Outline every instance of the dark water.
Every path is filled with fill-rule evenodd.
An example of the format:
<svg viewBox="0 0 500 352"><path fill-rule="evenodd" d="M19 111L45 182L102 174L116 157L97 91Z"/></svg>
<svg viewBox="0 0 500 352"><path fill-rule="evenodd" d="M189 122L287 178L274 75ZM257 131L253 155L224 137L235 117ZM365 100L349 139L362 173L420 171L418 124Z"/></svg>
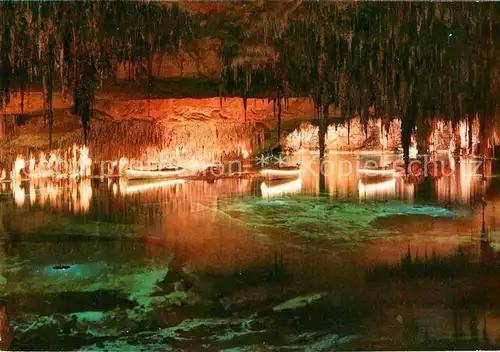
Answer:
<svg viewBox="0 0 500 352"><path fill-rule="evenodd" d="M89 180L76 184L31 183L18 185L1 201L2 221L0 265L2 297L6 304L13 350L82 349L162 350L169 349L327 350L340 349L457 349L498 348L500 344L500 232L497 227L500 182L490 161L475 174L467 160L448 161L456 172L450 177L430 178L411 183L398 177L363 183L356 169L360 160L373 159L385 163L400 156L372 156L334 155L329 157L326 178L319 177L317 157L289 157L289 164L302 163L302 178L276 182L253 179L221 179L214 182L194 181L139 184L118 180ZM341 176L341 162L350 162L355 166L351 175Z"/></svg>

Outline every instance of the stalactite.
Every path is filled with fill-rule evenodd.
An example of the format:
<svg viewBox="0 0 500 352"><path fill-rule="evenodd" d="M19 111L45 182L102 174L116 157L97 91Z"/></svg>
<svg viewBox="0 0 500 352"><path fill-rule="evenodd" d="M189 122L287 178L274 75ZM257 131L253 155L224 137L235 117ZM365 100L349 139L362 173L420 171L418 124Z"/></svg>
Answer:
<svg viewBox="0 0 500 352"><path fill-rule="evenodd" d="M154 45L154 38L153 33L149 33L148 38L148 64L147 68L148 72L147 71L148 77L148 83L147 104L147 113L148 119L150 116L150 107L151 97L152 83L153 67Z"/></svg>
<svg viewBox="0 0 500 352"><path fill-rule="evenodd" d="M53 111L52 107L53 99L53 83L54 79L55 71L54 43L50 39L46 46L47 53L44 66L43 77L43 84L44 106L44 118L48 123L49 147L52 147L52 140L53 118Z"/></svg>
<svg viewBox="0 0 500 352"><path fill-rule="evenodd" d="M479 134L480 146L479 155L484 159L486 156L487 151L488 147L488 136L486 132L487 122L490 119L486 116L481 116L479 119Z"/></svg>
<svg viewBox="0 0 500 352"><path fill-rule="evenodd" d="M61 94L64 98L65 94L65 83L64 64L65 60L64 59L64 43L61 42L60 46L59 55L59 70L60 76L61 90Z"/></svg>
<svg viewBox="0 0 500 352"><path fill-rule="evenodd" d="M221 83L219 85L219 107L222 108L222 100L224 96L224 85L225 84Z"/></svg>
<svg viewBox="0 0 500 352"><path fill-rule="evenodd" d="M273 118L276 118L276 100L274 97L273 102Z"/></svg>
<svg viewBox="0 0 500 352"><path fill-rule="evenodd" d="M326 121L322 120L321 119L318 131L319 149L319 154L320 160L321 162L324 158L325 151L326 145L325 140L326 142L327 125Z"/></svg>
<svg viewBox="0 0 500 352"><path fill-rule="evenodd" d="M415 128L415 112L412 107L407 111L407 115L402 117L401 130L401 141L403 149L403 156L405 167L408 173L408 168L410 160L410 156L411 136Z"/></svg>
<svg viewBox="0 0 500 352"><path fill-rule="evenodd" d="M348 145L350 145L350 137L351 127L351 123L350 118L348 118L347 123L348 140Z"/></svg>
<svg viewBox="0 0 500 352"><path fill-rule="evenodd" d="M247 90L245 89L243 93L243 99L244 113L245 123L246 125L247 113Z"/></svg>
<svg viewBox="0 0 500 352"><path fill-rule="evenodd" d="M84 135L84 141L86 145L88 141L89 125L89 121L92 114L92 107L94 99L96 84L96 75L95 64L91 58L86 58L81 65L81 72L78 73L74 91L74 106L75 114L81 118Z"/></svg>
<svg viewBox="0 0 500 352"><path fill-rule="evenodd" d="M282 98L281 97L280 92L278 92L277 105L278 124L277 133L278 139L278 143L280 143L281 137L281 121L282 107L281 102Z"/></svg>
<svg viewBox="0 0 500 352"><path fill-rule="evenodd" d="M473 127L474 115L469 113L467 121L468 137L468 154L472 155L474 153L473 148Z"/></svg>
<svg viewBox="0 0 500 352"><path fill-rule="evenodd" d="M10 51L10 47L11 45L9 32L5 26L0 34L1 37L0 50L0 108L5 107L10 101L10 84L12 72L12 68L10 59L8 54Z"/></svg>
<svg viewBox="0 0 500 352"><path fill-rule="evenodd" d="M274 15L262 27L240 28L244 38L223 38L221 46L222 70L219 94L221 106L224 94L238 92L243 94L246 121L247 98L263 91L281 91L279 101L273 100L274 117L283 97L287 109L290 96L309 96L315 101L317 116L324 116L323 105L330 104L341 109L342 117L350 119L358 111L366 133L367 123L373 117L369 109L375 107L375 117L385 116L389 119L409 116L405 109L406 104L426 107L413 118L419 125L439 115L454 121L468 114L469 131L472 135L470 117L479 112L483 126L492 118L500 93L498 79L497 40L493 33L498 24L496 6L472 5L464 9L446 4L427 4L420 6L398 4L388 11L380 11L373 3L357 4L354 11L346 11L339 4L309 4L283 18ZM162 9L151 3L136 3L124 5L129 11L122 12L114 3L84 3L56 4L37 2L32 4L9 4L1 7L0 42L0 106L8 105L11 92L20 94L23 113L25 90L29 95L33 85L43 82L45 111L49 111L47 65L47 40L51 38L63 95L66 84L73 84L73 90L81 91L80 64L84 50L94 63L95 77L108 78L110 68L121 62L130 80L144 60L148 60L148 116L152 89L153 57L157 51L160 56L158 71L163 53L175 52L182 61L189 41L194 35L190 23L177 6ZM262 34L267 49L258 50L247 58L241 58L249 46L262 44ZM494 126L487 125L481 139L487 141ZM113 14L110 20L118 23L107 23L106 11ZM365 27L366 16L370 16L370 21ZM81 101L75 101L75 106L81 106ZM480 42L475 38L488 38ZM472 137L468 147L472 150ZM72 16L61 16L67 12Z"/></svg>

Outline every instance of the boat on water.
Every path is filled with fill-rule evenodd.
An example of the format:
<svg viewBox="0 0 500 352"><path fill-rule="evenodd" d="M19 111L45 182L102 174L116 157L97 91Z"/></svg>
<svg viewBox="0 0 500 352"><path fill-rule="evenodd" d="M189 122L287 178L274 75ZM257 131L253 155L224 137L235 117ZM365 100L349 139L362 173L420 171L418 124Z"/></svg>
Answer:
<svg viewBox="0 0 500 352"><path fill-rule="evenodd" d="M127 182L124 190L124 194L132 194L144 192L152 190L155 190L178 185L184 184L185 180L181 178L170 178L172 179L152 180L138 180Z"/></svg>
<svg viewBox="0 0 500 352"><path fill-rule="evenodd" d="M360 183L367 186L370 185L376 185L383 184L389 181L396 180L396 178L392 175L378 175L374 176L360 175L359 180Z"/></svg>
<svg viewBox="0 0 500 352"><path fill-rule="evenodd" d="M137 169L129 169L125 170L126 176L129 180L148 179L170 178L179 176L184 170L183 168L179 167L169 167L165 168L153 170Z"/></svg>
<svg viewBox="0 0 500 352"><path fill-rule="evenodd" d="M273 180L296 178L300 175L300 165L295 166L275 167L268 167L264 168L259 171L260 175L268 179Z"/></svg>
<svg viewBox="0 0 500 352"><path fill-rule="evenodd" d="M360 176L369 178L370 177L380 178L391 177L395 176L397 170L393 167L389 167L385 166L387 167L379 167L367 168L359 169L358 171Z"/></svg>
<svg viewBox="0 0 500 352"><path fill-rule="evenodd" d="M302 181L301 177L298 177L294 179L277 180L273 181L265 181L261 183L261 192L263 198L269 198L282 196L286 194L290 194L299 193L302 188Z"/></svg>

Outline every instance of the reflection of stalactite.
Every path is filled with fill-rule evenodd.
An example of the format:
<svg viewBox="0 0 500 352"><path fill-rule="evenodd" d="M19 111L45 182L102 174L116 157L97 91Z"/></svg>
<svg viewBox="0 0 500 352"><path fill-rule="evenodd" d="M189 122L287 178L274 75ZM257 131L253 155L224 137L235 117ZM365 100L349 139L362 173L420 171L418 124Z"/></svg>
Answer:
<svg viewBox="0 0 500 352"><path fill-rule="evenodd" d="M487 121L491 119L492 121L493 117L487 118L483 117L483 118L478 119L479 123L479 141L480 147L479 154L483 159L486 157L488 149L489 143L489 137L486 133Z"/></svg>
<svg viewBox="0 0 500 352"><path fill-rule="evenodd" d="M326 188L325 171L324 167L325 167L324 163L325 145L326 136L327 130L327 122L322 119L318 130L319 150L319 159L320 163L319 178L319 190L321 194L325 193L327 192Z"/></svg>
<svg viewBox="0 0 500 352"><path fill-rule="evenodd" d="M244 113L245 122L246 124L247 114L247 92L245 89L243 96Z"/></svg>
<svg viewBox="0 0 500 352"><path fill-rule="evenodd" d="M487 323L486 314L483 319L483 333L482 331L483 342L488 343L489 341L489 339L487 329Z"/></svg>
<svg viewBox="0 0 500 352"><path fill-rule="evenodd" d="M325 149L325 143L327 130L327 126L326 122L322 120L319 127L318 131L319 149L320 161L322 161L324 157Z"/></svg>
<svg viewBox="0 0 500 352"><path fill-rule="evenodd" d="M280 251L279 256L277 250L274 251L274 264L273 275L275 279L277 279L281 278L284 274L284 265L283 252L281 248Z"/></svg>
<svg viewBox="0 0 500 352"><path fill-rule="evenodd" d="M478 340L478 330L477 317L478 319L477 312L476 313L475 309L471 309L470 313L469 311L470 327L470 339L475 342L479 341Z"/></svg>
<svg viewBox="0 0 500 352"><path fill-rule="evenodd" d="M459 314L456 310L453 310L454 326L454 340L455 342L459 342L462 341L464 335L462 327L462 322L461 318Z"/></svg>
<svg viewBox="0 0 500 352"><path fill-rule="evenodd" d="M53 118L53 111L52 107L53 99L53 81L55 73L54 66L54 44L50 38L46 45L47 55L46 61L44 66L43 79L43 85L44 107L44 120L48 122L49 148L53 147L52 146L52 140Z"/></svg>

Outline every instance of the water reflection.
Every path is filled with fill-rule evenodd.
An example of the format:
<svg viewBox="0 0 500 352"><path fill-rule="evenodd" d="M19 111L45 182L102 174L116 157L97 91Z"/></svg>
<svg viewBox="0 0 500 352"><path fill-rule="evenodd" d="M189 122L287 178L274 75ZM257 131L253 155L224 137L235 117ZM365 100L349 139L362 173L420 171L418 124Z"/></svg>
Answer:
<svg viewBox="0 0 500 352"><path fill-rule="evenodd" d="M125 194L131 194L148 191L157 189L156 190L169 186L175 186L186 182L182 179L173 179L171 180L167 180L154 182L140 183L125 183L125 187L123 189ZM115 196L117 192L117 187L115 182L113 185L113 192Z"/></svg>
<svg viewBox="0 0 500 352"><path fill-rule="evenodd" d="M85 213L89 211L93 194L91 180L87 179L79 181L61 181L57 182L46 179L33 179L35 180L21 182L15 181L10 183L10 187L12 192L15 204L19 207L25 207L27 195L29 200L29 204L32 208L37 206L54 208L75 213Z"/></svg>
<svg viewBox="0 0 500 352"><path fill-rule="evenodd" d="M480 198L483 193L483 186L489 184L490 179L492 164L491 160L460 159L458 163L458 167L452 175L448 177L443 177L436 180L436 195L438 200L442 202L468 204Z"/></svg>
<svg viewBox="0 0 500 352"><path fill-rule="evenodd" d="M218 181L213 184L202 182L195 186L190 186L196 182L187 181L191 185L186 188L180 188L186 181L178 179L149 182L128 182L124 179L106 181L110 192L116 199L137 194L141 200L159 200L161 194L174 187L184 202L204 198L209 199L216 194L226 195L237 194L253 194L258 193L265 198L286 196L300 193L314 195L325 193L336 199L366 201L389 200L400 200L411 202L420 197L443 204L470 204L481 198L491 179L491 161L486 161L478 167L478 163L470 159L454 159L447 156L439 157L449 165L453 171L450 176L419 178L408 178L392 173L375 177L364 172L366 165L372 162L377 165L388 165L400 159L399 155L382 154L376 155L351 155L331 154L324 159L321 172L318 157L306 155L297 155L290 157L288 161L290 165L301 164L300 176L296 179L279 181L239 180ZM28 182L14 182L10 184L2 183L2 190L11 190L16 205L23 206L28 202L30 206L48 206L77 213L90 211L93 189L102 186L99 181L86 179L79 181L67 180L56 182L46 179L35 179Z"/></svg>
<svg viewBox="0 0 500 352"><path fill-rule="evenodd" d="M9 324L9 320L7 312L7 308L4 303L0 303L0 350L9 350L12 340L12 334L10 330Z"/></svg>
<svg viewBox="0 0 500 352"><path fill-rule="evenodd" d="M17 206L23 206L25 201L26 196L25 193L26 193L24 189L20 183L14 182L12 184L12 191L14 199L15 202Z"/></svg>
<svg viewBox="0 0 500 352"><path fill-rule="evenodd" d="M495 316L500 285L500 233L496 228L498 199L497 180L489 177L491 166L486 165L477 177L464 160L456 160L455 175L415 180L397 176L366 178L359 174L358 161L372 159L385 164L400 159L399 155L328 155L323 181L320 177L318 157L291 157L288 164L302 163L301 176L296 179L270 182L262 179L218 179L211 182L171 180L140 183L117 179L51 183L39 182L12 184L13 200L20 208L3 207L6 233L22 235L0 252L6 259L0 262L11 288L15 277L19 288L28 281L38 290L43 283L34 273L40 267L45 268L62 260L88 263L89 254L100 250L87 266L98 265L105 278L100 285L120 285L140 291L146 298L139 303L155 309L134 310L134 314L123 314L122 320L114 319L115 308L107 320L98 321L100 328L130 323L127 319L143 319L134 323L140 333L154 312L177 316L174 324L170 319L150 329L152 334L188 319L218 316L255 316L243 329L228 317L218 331L211 325L200 330L184 331L182 336L195 345L201 337L219 348L250 344L255 335L232 340L221 346L220 334L247 332L249 324L273 336L279 335L279 344L295 345L302 331L321 331L320 337L309 335L310 343L340 332L356 337L346 349L365 349L380 345L382 349L406 349L430 346L440 339L454 342L448 348L464 346L463 341L482 341L495 339L500 321ZM169 273L138 279L135 273L126 279L120 268L133 260L160 264L157 269ZM95 278L93 272L78 284L86 292L95 291L97 286L85 286ZM57 284L66 290L74 283L62 278ZM172 292L181 303L160 300ZM41 230L29 232L22 224L38 225ZM22 261L13 270L9 265L17 255ZM109 264L117 255L123 260L118 267ZM144 292L142 280L158 291ZM287 304L291 310L282 312L273 308ZM294 307L298 297L306 297L298 302L307 306ZM126 291L133 301L139 293ZM44 263L34 269L28 266L34 262ZM73 236L82 242L75 246ZM148 274L155 271L148 267L144 271ZM291 322L290 314L299 317ZM290 331L298 332L290 339ZM192 301L182 298L196 296Z"/></svg>
<svg viewBox="0 0 500 352"><path fill-rule="evenodd" d="M497 301L500 278L500 259L499 242L492 240L490 234L495 231L485 223L487 217L482 206L482 230L479 235L475 226L469 239L449 235L448 241L444 242L442 229L440 238L416 239L415 243L408 243L407 251L402 253L398 260L388 257L386 252L384 260L378 255L375 265L371 264L368 274L369 281L376 287L385 287L396 283L399 293L379 292L375 294L380 305L391 305L403 307L409 303L414 308L392 310L392 314L399 317L400 322L404 327L408 321L412 323L413 329L410 336L399 337L404 341L406 346L424 346L441 341L453 344L444 346L470 346L470 348L484 348L498 342L500 325L500 320L495 312L498 308ZM388 246L378 242L371 245L372 249L382 250ZM380 336L381 332L374 324L371 333L375 336ZM424 329L428 332L424 335L420 332ZM414 295L408 290L415 290ZM484 231L488 228L493 232Z"/></svg>
<svg viewBox="0 0 500 352"><path fill-rule="evenodd" d="M265 181L261 183L261 189L262 197L265 198L281 197L292 194L300 193L302 186L302 180L300 176L297 179L291 180Z"/></svg>
<svg viewBox="0 0 500 352"><path fill-rule="evenodd" d="M382 199L394 197L396 194L396 180L393 176L392 178L374 183L365 183L361 180L359 180L358 188L359 190L359 196L360 200Z"/></svg>

